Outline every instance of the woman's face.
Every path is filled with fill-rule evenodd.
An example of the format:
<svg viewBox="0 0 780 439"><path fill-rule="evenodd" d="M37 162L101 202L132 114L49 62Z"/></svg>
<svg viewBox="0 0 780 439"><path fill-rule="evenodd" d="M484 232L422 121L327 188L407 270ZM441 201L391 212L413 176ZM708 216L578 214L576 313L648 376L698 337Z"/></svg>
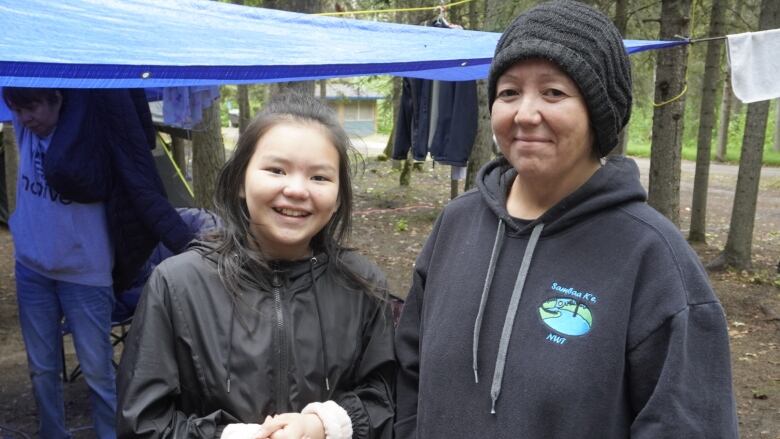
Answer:
<svg viewBox="0 0 780 439"><path fill-rule="evenodd" d="M591 128L586 104L575 82L555 64L543 59L528 59L516 63L499 77L496 87L496 98L492 107L491 124L499 146L503 154L517 171L520 179L555 185L570 181L584 182L598 165L598 158L593 155L594 134Z"/></svg>
<svg viewBox="0 0 780 439"><path fill-rule="evenodd" d="M245 199L251 221L250 230L261 246L263 253L272 259L295 260L307 257L311 252L310 243L312 238L324 228L338 208L339 178L339 155L336 148L325 133L324 128L313 123L284 122L272 127L258 141L245 173L241 197Z"/></svg>
<svg viewBox="0 0 780 439"><path fill-rule="evenodd" d="M19 122L38 136L42 138L47 136L52 133L58 122L60 109L62 104L62 98L59 92L56 92L56 102L49 102L45 100L31 102L30 104L22 107L11 106L11 109L15 114Z"/></svg>

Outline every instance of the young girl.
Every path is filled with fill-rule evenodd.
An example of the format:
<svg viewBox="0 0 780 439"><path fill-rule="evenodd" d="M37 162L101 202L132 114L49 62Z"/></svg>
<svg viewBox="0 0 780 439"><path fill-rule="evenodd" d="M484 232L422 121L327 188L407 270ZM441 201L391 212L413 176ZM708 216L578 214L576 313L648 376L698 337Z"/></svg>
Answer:
<svg viewBox="0 0 780 439"><path fill-rule="evenodd" d="M287 439L391 438L394 413L392 399L395 370L392 323L383 295L386 281L377 267L341 245L349 232L352 197L348 157L349 139L331 111L314 97L290 94L269 103L240 137L234 154L220 173L215 201L225 228L208 242L196 242L187 252L162 262L151 276L140 302L118 372L118 433L120 437L175 437Z"/></svg>

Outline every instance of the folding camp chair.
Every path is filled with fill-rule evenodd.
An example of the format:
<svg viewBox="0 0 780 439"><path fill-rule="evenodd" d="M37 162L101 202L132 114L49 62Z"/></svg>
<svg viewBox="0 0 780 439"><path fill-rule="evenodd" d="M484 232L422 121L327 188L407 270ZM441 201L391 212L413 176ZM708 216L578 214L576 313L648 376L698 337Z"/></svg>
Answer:
<svg viewBox="0 0 780 439"><path fill-rule="evenodd" d="M112 321L112 329L110 333L112 347L116 348L118 346L124 343L130 325L132 321L132 317L122 321ZM81 373L80 365L78 363L69 373L67 367L64 346L61 351L62 355L62 376L63 382L73 382ZM63 328L63 336L69 334L66 328ZM118 365L118 363L112 359L112 363L116 369Z"/></svg>

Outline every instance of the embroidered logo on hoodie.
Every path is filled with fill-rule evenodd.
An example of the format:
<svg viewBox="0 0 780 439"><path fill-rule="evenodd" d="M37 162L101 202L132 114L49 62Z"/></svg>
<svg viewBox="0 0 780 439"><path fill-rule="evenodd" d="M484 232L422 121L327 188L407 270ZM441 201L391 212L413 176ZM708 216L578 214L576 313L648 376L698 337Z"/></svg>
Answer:
<svg viewBox="0 0 780 439"><path fill-rule="evenodd" d="M543 322L551 329L559 333L570 336L580 336L588 333L592 326L593 319L590 309L584 304L575 299L564 297L559 297L545 301L539 308L539 312Z"/></svg>

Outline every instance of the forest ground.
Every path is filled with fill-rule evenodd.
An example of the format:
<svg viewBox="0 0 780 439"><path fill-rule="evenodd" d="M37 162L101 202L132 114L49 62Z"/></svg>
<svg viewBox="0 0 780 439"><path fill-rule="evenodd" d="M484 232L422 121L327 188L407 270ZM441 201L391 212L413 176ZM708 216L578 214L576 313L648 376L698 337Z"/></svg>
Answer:
<svg viewBox="0 0 780 439"><path fill-rule="evenodd" d="M761 180L753 243L754 270L747 272L728 271L710 274L713 286L726 311L731 345L733 372L741 437L747 439L780 439L780 278L776 271L780 255L780 168L765 168ZM352 244L375 260L386 271L392 292L404 297L409 286L412 265L425 240L438 213L450 197L449 167L426 163L423 170L413 174L411 187L401 188L398 184L398 171L393 170L390 163L377 161L369 150L364 169L354 180L356 203ZM33 437L36 430L36 411L30 388L25 355L19 332L13 275L12 242L8 230L0 227L0 438ZM734 165L712 165L708 202L708 244L693 246L705 263L713 259L726 241L737 171ZM67 421L76 438L93 438L89 416L89 394L83 377L64 385ZM684 162L681 189L682 228L685 234L688 227L694 164ZM68 336L66 350L67 364L71 367L77 363ZM647 180L647 159L638 159L646 188Z"/></svg>

